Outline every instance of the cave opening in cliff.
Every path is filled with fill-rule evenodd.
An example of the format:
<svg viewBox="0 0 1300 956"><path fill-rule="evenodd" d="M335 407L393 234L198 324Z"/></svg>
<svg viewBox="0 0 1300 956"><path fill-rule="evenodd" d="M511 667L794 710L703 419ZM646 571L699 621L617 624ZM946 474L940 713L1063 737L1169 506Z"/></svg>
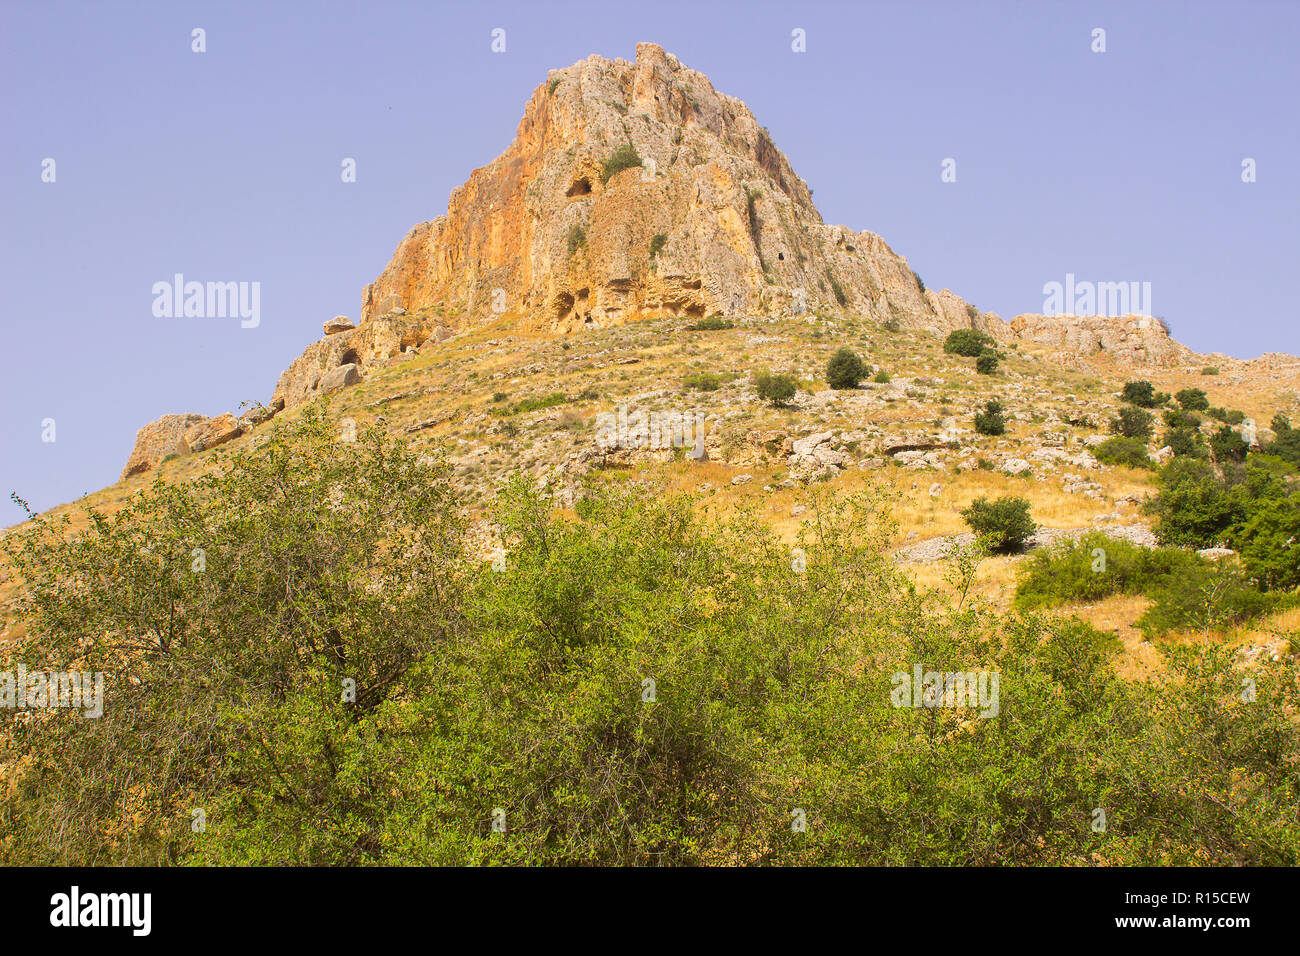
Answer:
<svg viewBox="0 0 1300 956"><path fill-rule="evenodd" d="M592 190L590 179L585 176L579 178L571 185L566 194L569 198L590 194Z"/></svg>
<svg viewBox="0 0 1300 956"><path fill-rule="evenodd" d="M359 368L361 364L359 356L355 349L348 349L343 354L339 362L340 366L351 364L356 364Z"/></svg>

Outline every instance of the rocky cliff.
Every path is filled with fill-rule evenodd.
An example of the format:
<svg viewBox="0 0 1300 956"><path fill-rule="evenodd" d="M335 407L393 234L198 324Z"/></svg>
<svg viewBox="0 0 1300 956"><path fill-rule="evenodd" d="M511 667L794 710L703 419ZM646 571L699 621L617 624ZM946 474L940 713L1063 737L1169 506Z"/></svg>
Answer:
<svg viewBox="0 0 1300 956"><path fill-rule="evenodd" d="M1194 362L1196 355L1171 339L1160 321L1144 317L1019 315L1009 323L979 310L949 290L927 290L905 260L875 234L824 224L809 189L744 103L715 90L709 80L654 44L640 43L633 62L594 56L552 73L533 92L510 146L451 193L446 214L413 227L379 277L364 289L359 326L341 316L324 323L323 335L281 374L270 402L237 421L170 415L142 429L123 477L147 470L164 457L218 444L278 412L359 381L370 369L447 339L460 330L507 316L525 331L562 334L655 318L723 316L788 316L820 311L861 315L894 327L939 332L973 326L1002 342L1031 341L1070 365L1104 356L1123 366L1169 366ZM182 440L186 429L196 429L194 444Z"/></svg>

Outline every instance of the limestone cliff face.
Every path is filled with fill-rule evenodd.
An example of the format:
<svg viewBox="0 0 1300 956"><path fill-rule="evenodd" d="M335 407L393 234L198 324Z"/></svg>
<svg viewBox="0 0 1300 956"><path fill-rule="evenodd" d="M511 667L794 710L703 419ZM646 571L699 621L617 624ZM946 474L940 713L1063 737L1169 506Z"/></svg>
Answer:
<svg viewBox="0 0 1300 956"><path fill-rule="evenodd" d="M471 321L505 310L535 329L558 332L617 324L641 317L803 313L815 308L846 309L910 325L971 324L964 304L945 313L921 289L909 266L878 235L824 224L806 185L744 103L716 91L708 79L653 44L641 43L634 62L594 56L552 74L533 92L510 147L451 194L446 215L417 226L402 241L388 267L363 293L362 326L394 298L412 312L432 305ZM607 161L629 145L642 163L608 175Z"/></svg>
<svg viewBox="0 0 1300 956"><path fill-rule="evenodd" d="M1108 357L1123 366L1173 366L1193 363L1198 357L1191 350L1171 338L1165 326L1156 317L1129 315L1121 317L1023 314L1012 318L1009 327L1015 338L1044 345L1060 353L1083 358Z"/></svg>

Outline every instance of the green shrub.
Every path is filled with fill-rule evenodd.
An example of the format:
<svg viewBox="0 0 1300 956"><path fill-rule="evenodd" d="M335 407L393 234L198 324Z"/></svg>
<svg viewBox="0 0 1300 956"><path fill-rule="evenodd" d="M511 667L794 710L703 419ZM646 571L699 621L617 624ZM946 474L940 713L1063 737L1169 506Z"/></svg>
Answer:
<svg viewBox="0 0 1300 956"><path fill-rule="evenodd" d="M944 352L951 354L956 354L968 357L978 357L986 348L996 345L995 340L986 333L973 329L957 329L950 332L944 340Z"/></svg>
<svg viewBox="0 0 1300 956"><path fill-rule="evenodd" d="M492 400L495 404L504 401L508 398L508 393L498 391L493 393Z"/></svg>
<svg viewBox="0 0 1300 956"><path fill-rule="evenodd" d="M1220 374L1219 369L1213 366L1207 366L1202 369L1200 374L1205 376L1216 375Z"/></svg>
<svg viewBox="0 0 1300 956"><path fill-rule="evenodd" d="M1121 392L1121 401L1144 408L1151 408L1157 405L1155 390L1151 382L1144 380L1126 382Z"/></svg>
<svg viewBox="0 0 1300 956"><path fill-rule="evenodd" d="M1148 469L1154 467L1154 463L1148 454L1144 443L1136 439L1116 437L1106 440L1094 448L1092 453L1098 461L1108 464Z"/></svg>
<svg viewBox="0 0 1300 956"><path fill-rule="evenodd" d="M1180 406L1185 410L1192 411L1198 411L1208 409L1210 405L1207 395L1204 390L1196 388L1187 388L1177 392L1175 397Z"/></svg>
<svg viewBox="0 0 1300 956"><path fill-rule="evenodd" d="M1293 495L1289 497L1265 498L1256 502L1241 527L1239 552L1244 570L1264 590L1292 589L1300 586L1300 497Z"/></svg>
<svg viewBox="0 0 1300 956"><path fill-rule="evenodd" d="M1092 531L1073 541L1062 541L1032 553L1022 565L1014 602L1017 608L1025 610L1068 603L1092 604L1115 595L1132 595L1144 593L1166 576L1182 574L1202 560L1193 553L1176 548L1147 549L1124 539L1111 537L1100 531Z"/></svg>
<svg viewBox="0 0 1300 956"><path fill-rule="evenodd" d="M553 94L555 90L561 82L561 77L554 77L549 80L547 89L548 95Z"/></svg>
<svg viewBox="0 0 1300 956"><path fill-rule="evenodd" d="M1281 602L1278 596L1263 593L1251 585L1241 570L1226 562L1215 562L1202 560L1177 574L1163 577L1147 591L1153 602L1136 624L1149 639L1179 629L1206 631L1242 623L1277 608Z"/></svg>
<svg viewBox="0 0 1300 956"><path fill-rule="evenodd" d="M624 170L643 165L643 160L630 142L619 145L614 151L602 164L601 183L607 183L611 177Z"/></svg>
<svg viewBox="0 0 1300 956"><path fill-rule="evenodd" d="M995 399L987 402L983 411L977 411L974 417L974 426L977 433L987 435L1004 435L1006 430L1006 424L1003 407L999 401Z"/></svg>
<svg viewBox="0 0 1300 956"><path fill-rule="evenodd" d="M1208 452L1205 444L1199 432L1189 427L1175 427L1167 430L1163 439L1164 444L1170 448L1175 456L1183 456L1201 458L1205 457Z"/></svg>
<svg viewBox="0 0 1300 956"><path fill-rule="evenodd" d="M1166 409L1161 416L1166 425L1172 428L1187 428L1194 429L1199 428L1202 420L1198 413L1177 409Z"/></svg>
<svg viewBox="0 0 1300 956"><path fill-rule="evenodd" d="M857 388L862 379L867 376L869 369L861 357L847 347L842 347L827 361L826 380L832 389L840 390Z"/></svg>
<svg viewBox="0 0 1300 956"><path fill-rule="evenodd" d="M999 359L996 353L986 351L977 357L975 365L977 373L987 375L995 374L998 368Z"/></svg>
<svg viewBox="0 0 1300 956"><path fill-rule="evenodd" d="M1153 530L1162 544L1199 548L1213 547L1223 542L1229 529L1244 518L1246 509L1242 494L1228 487L1208 463L1199 460L1176 458L1161 470L1158 479L1159 493L1144 506L1144 510L1156 518Z"/></svg>
<svg viewBox="0 0 1300 956"><path fill-rule="evenodd" d="M1163 648L1168 679L1131 681L1117 674L1114 639L1080 622L962 607L917 588L898 570L888 547L896 535L881 498L808 491L811 519L790 543L752 517L713 518L692 499L647 487L598 489L565 511L520 477L487 512L506 552L500 567L464 550L463 493L411 447L376 431L345 445L327 420L271 423L271 442L199 483L151 486L112 516L91 512L83 524L38 515L0 541L24 586L20 609L30 641L0 645L5 664L104 671L106 708L100 720L38 719L0 707L0 863L7 865L518 865L1065 866L1100 855L1111 865L1295 866L1300 859L1296 806L1295 660L1243 662L1236 648L1213 641ZM1001 675L996 708L915 706L905 682L917 667ZM1100 836L1086 826L1099 794L1122 828ZM1237 704L1245 673L1259 683L1256 703ZM792 807L810 807L806 833L791 828ZM191 550L207 547L207 571L191 571ZM191 832L192 808L206 809L206 833ZM807 554L806 568L791 571L791 545ZM508 835L492 832L497 807L505 810Z"/></svg>
<svg viewBox="0 0 1300 956"><path fill-rule="evenodd" d="M683 385L688 389L700 391L716 391L731 378L716 373L702 372L688 375L683 379Z"/></svg>
<svg viewBox="0 0 1300 956"><path fill-rule="evenodd" d="M1215 459L1221 463L1229 461L1241 461L1245 459L1249 447L1244 442L1241 436L1225 423L1209 438L1209 445L1214 455Z"/></svg>
<svg viewBox="0 0 1300 956"><path fill-rule="evenodd" d="M888 384L892 379L892 377L888 371L881 369L873 376L872 381L879 384Z"/></svg>
<svg viewBox="0 0 1300 956"><path fill-rule="evenodd" d="M913 271L913 275L920 293L923 294L926 292L926 287L924 282L917 272Z"/></svg>
<svg viewBox="0 0 1300 956"><path fill-rule="evenodd" d="M715 315L705 318L701 318L696 322L687 326L687 329L691 331L715 331L731 329L735 327L735 323L729 320L725 320L720 316Z"/></svg>
<svg viewBox="0 0 1300 956"><path fill-rule="evenodd" d="M1261 449L1267 454L1285 460L1293 465L1300 466L1300 429L1292 428L1288 417L1280 413L1271 420L1271 427L1275 435L1275 439Z"/></svg>
<svg viewBox="0 0 1300 956"><path fill-rule="evenodd" d="M985 497L978 498L966 509L961 512L963 518L975 533L992 551L1002 553L1019 550L1035 532L1036 527L1030 516L1030 506L1027 499L1014 496L1003 496L991 502Z"/></svg>
<svg viewBox="0 0 1300 956"><path fill-rule="evenodd" d="M848 303L848 299L840 283L833 275L828 272L827 275L829 281L835 298L840 307L845 307Z"/></svg>
<svg viewBox="0 0 1300 956"><path fill-rule="evenodd" d="M760 373L755 378L756 390L759 398L768 402L772 407L784 407L794 397L797 391L797 382L791 375L780 374Z"/></svg>
<svg viewBox="0 0 1300 956"><path fill-rule="evenodd" d="M1153 417L1151 413L1132 405L1125 405L1120 408L1118 417L1112 420L1112 430L1124 438L1149 440L1152 433Z"/></svg>
<svg viewBox="0 0 1300 956"><path fill-rule="evenodd" d="M585 246L586 241L585 230L580 224L575 224L570 227L567 236L567 246L570 257L579 249Z"/></svg>
<svg viewBox="0 0 1300 956"><path fill-rule="evenodd" d="M652 237L649 248L649 258L654 261L666 243L668 238L666 234L658 233Z"/></svg>

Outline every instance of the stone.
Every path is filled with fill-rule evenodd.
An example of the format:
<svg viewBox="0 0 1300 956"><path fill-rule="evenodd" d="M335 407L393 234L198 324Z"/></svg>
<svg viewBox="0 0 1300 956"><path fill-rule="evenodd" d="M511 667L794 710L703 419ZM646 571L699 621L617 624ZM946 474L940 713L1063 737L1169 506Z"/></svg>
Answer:
<svg viewBox="0 0 1300 956"><path fill-rule="evenodd" d="M351 330L355 328L355 325L349 317L340 315L324 323L323 330L326 336Z"/></svg>
<svg viewBox="0 0 1300 956"><path fill-rule="evenodd" d="M357 365L350 363L329 370L321 379L319 388L320 394L329 394L345 387L359 383L361 378Z"/></svg>
<svg viewBox="0 0 1300 956"><path fill-rule="evenodd" d="M243 427L233 414L227 413L190 426L184 433L181 439L190 453L196 453L211 449L234 439L243 433Z"/></svg>
<svg viewBox="0 0 1300 956"><path fill-rule="evenodd" d="M742 474L734 476L731 480L731 485L736 486L746 484L753 480L753 475L749 474Z"/></svg>
<svg viewBox="0 0 1300 956"><path fill-rule="evenodd" d="M152 470L165 456L186 454L190 451L183 439L186 430L207 420L205 416L194 414L168 414L138 429L135 444L121 475L123 479Z"/></svg>

